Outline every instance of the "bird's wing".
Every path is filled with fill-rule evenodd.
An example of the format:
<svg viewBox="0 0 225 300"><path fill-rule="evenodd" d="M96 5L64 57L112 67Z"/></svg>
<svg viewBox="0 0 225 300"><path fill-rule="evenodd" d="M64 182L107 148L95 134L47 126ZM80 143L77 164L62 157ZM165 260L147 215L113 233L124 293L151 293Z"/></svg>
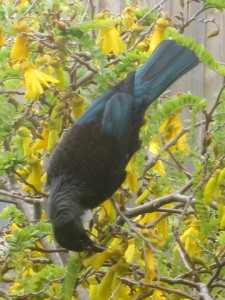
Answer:
<svg viewBox="0 0 225 300"><path fill-rule="evenodd" d="M102 124L102 132L108 135L115 137L117 142L119 146L123 148L129 140L132 133L133 121L133 99L132 95L125 93L115 93L107 102L104 111L101 126Z"/></svg>
<svg viewBox="0 0 225 300"><path fill-rule="evenodd" d="M99 96L96 100L81 116L77 121L76 124L79 125L90 122L95 121L102 117L102 114L104 110L108 100L113 94L113 93L112 89L105 91L100 97Z"/></svg>

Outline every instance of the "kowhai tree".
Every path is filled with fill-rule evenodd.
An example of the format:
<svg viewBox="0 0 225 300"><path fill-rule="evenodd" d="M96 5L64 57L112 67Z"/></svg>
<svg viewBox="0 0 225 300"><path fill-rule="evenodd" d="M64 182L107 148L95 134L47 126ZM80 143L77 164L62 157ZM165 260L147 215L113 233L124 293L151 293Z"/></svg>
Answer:
<svg viewBox="0 0 225 300"><path fill-rule="evenodd" d="M52 229L45 211L45 202L48 196L48 188L46 184L46 165L55 146L64 133L80 116L102 92L126 77L128 73L140 67L163 39L172 39L194 51L201 63L218 74L225 76L225 66L213 58L209 51L186 35L186 29L194 22L194 26L203 26L211 21L217 29L208 33L208 39L223 33L213 19L197 22L201 12L213 8L222 14L225 5L223 0L201 0L201 9L192 16L183 12L194 5L194 1L182 1L178 3L181 13L175 16L166 14L162 7L163 0L154 7L144 7L140 0L133 4L129 2L119 16L107 10L95 13L92 0L86 8L78 1L69 2L64 0L18 1L0 1L0 65L0 201L9 204L0 213L2 219L10 218L8 224L1 229L0 270L3 289L0 289L1 299L95 299L108 300L149 299L153 300L178 299L225 299L224 287L225 273L225 149L223 139L225 120L225 93L223 84L213 99L205 99L181 89L176 96L169 91L160 96L156 103L148 109L141 132L142 146L139 152L133 156L127 167L127 177L121 188L109 199L93 211L93 219L87 227L90 236L108 249L98 254L68 252L54 244ZM184 109L190 112L188 120L183 121Z"/></svg>

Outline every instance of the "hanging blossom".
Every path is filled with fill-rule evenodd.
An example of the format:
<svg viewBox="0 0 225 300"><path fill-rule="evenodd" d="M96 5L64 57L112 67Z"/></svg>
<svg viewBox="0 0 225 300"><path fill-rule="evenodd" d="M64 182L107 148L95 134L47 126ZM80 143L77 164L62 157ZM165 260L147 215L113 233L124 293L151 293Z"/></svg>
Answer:
<svg viewBox="0 0 225 300"><path fill-rule="evenodd" d="M149 146L149 151L156 155L157 154L160 152L160 147L157 134L151 140ZM159 158L153 167L154 170L159 173L162 177L166 177L167 174L166 173L165 168L163 163Z"/></svg>
<svg viewBox="0 0 225 300"><path fill-rule="evenodd" d="M20 66L20 70L22 71L24 77L26 89L25 98L27 100L33 99L37 99L41 93L42 94L44 91L44 87L49 88L51 85L51 83L58 83L59 81L53 77L48 75L43 72L36 70L34 65L31 63L27 62L23 62Z"/></svg>
<svg viewBox="0 0 225 300"><path fill-rule="evenodd" d="M161 125L159 129L160 132L163 136L166 142L168 142L174 139L180 132L184 128L178 115L178 113L177 113L172 116L167 118ZM176 144L170 147L169 150L173 152L174 151L178 149L186 155L188 155L190 151L190 149L187 142L187 134L183 134L177 141Z"/></svg>
<svg viewBox="0 0 225 300"><path fill-rule="evenodd" d="M122 16L122 26L123 30L128 30L132 29L137 26L138 18L137 20L136 14L135 12L137 8L141 6L141 5L140 1L136 1L136 3L129 6L124 9L121 14Z"/></svg>
<svg viewBox="0 0 225 300"><path fill-rule="evenodd" d="M96 42L103 50L103 53L106 55L110 53L115 53L113 54L118 55L122 53L126 48L126 47L122 39L118 30L115 25L111 25L113 26L107 26L109 27L99 29L98 36ZM100 12L96 17L97 19L102 20L110 19L109 15L111 15L109 11L103 10L105 11Z"/></svg>
<svg viewBox="0 0 225 300"><path fill-rule="evenodd" d="M0 25L0 47L6 44L6 42L4 38L2 27Z"/></svg>
<svg viewBox="0 0 225 300"><path fill-rule="evenodd" d="M149 34L146 38L137 45L136 48L141 51L147 51L150 56L152 53L159 44L163 39L163 36L166 29L169 25L168 17L165 15L158 19L157 19L156 23L154 27L154 32Z"/></svg>
<svg viewBox="0 0 225 300"><path fill-rule="evenodd" d="M13 28L16 31L17 35L17 36L14 43L12 47L12 52L11 50L10 58L13 64L15 64L25 61L23 60L28 60L29 56L29 47L28 36L25 35L25 33L29 32L29 28L28 24L24 21L21 21L21 20L14 23Z"/></svg>
<svg viewBox="0 0 225 300"><path fill-rule="evenodd" d="M186 228L183 234L181 235L180 240L183 244L185 249L189 256L200 263L201 262L203 263L202 257L202 253L203 253L202 249L199 245L199 241L201 240L200 221L197 219L192 215L188 217L186 221ZM176 245L174 249L174 251L178 250L180 245Z"/></svg>
<svg viewBox="0 0 225 300"><path fill-rule="evenodd" d="M126 167L126 169L127 175L125 180L123 184L126 185L128 185L128 187L131 193L135 192L137 188L138 182L138 177L136 165L135 163L136 159L136 155L134 155L130 160Z"/></svg>
<svg viewBox="0 0 225 300"><path fill-rule="evenodd" d="M159 44L162 41L164 32L167 27L169 26L169 22L166 16L160 18L156 21L155 30L151 37L149 51L148 49L148 54L151 54ZM166 53L165 54L166 56Z"/></svg>
<svg viewBox="0 0 225 300"><path fill-rule="evenodd" d="M29 2L28 0L21 0L19 6L20 7L22 7L30 3Z"/></svg>

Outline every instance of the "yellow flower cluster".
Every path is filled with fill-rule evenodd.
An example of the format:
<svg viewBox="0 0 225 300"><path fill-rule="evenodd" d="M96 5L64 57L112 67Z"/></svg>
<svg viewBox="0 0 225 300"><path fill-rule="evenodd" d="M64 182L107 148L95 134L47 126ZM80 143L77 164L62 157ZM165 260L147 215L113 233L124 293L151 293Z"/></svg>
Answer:
<svg viewBox="0 0 225 300"><path fill-rule="evenodd" d="M25 99L29 100L32 99L37 99L38 96L44 92L44 88L42 87L46 87L49 88L51 83L58 83L58 80L48 75L43 72L36 70L34 65L28 62L23 62L20 66L20 68L23 74L25 82L26 90L27 88L25 95Z"/></svg>
<svg viewBox="0 0 225 300"><path fill-rule="evenodd" d="M0 47L5 45L6 43L3 33L2 27L0 27Z"/></svg>
<svg viewBox="0 0 225 300"><path fill-rule="evenodd" d="M136 1L136 3L127 7L123 10L121 14L121 18L117 18L117 25L115 25L99 29L98 36L96 41L97 45L103 49L103 53L107 55L107 54L112 53L116 55L120 54L127 49L127 46L121 37L123 31L130 31L135 30L139 32L143 30L138 23L138 20L135 13L136 9L141 6L140 1ZM161 41L165 30L169 25L169 21L166 15L165 15L156 21L154 32L147 36L143 41L138 44L136 48L142 51L147 51L150 55ZM95 17L100 20L106 20L111 18L112 14L108 10L104 10Z"/></svg>
<svg viewBox="0 0 225 300"><path fill-rule="evenodd" d="M58 103L53 109L50 117L50 121L43 124L42 134L38 136L35 142L33 142L33 136L32 131L28 128L24 127L20 127L18 131L18 135L17 140L20 140L19 144L21 144L22 148L22 154L26 157L28 166L26 168L18 171L18 173L31 185L24 185L22 189L31 193L35 192L32 187L33 186L37 191L42 191L42 186L44 181L46 181L46 174L43 174L43 164L42 159L40 155L44 149L45 149L48 154L50 154L58 140L58 135L62 128L62 112L65 107L64 103Z"/></svg>
<svg viewBox="0 0 225 300"><path fill-rule="evenodd" d="M120 36L119 30L117 29L115 25L112 26L100 29L98 33L97 39L96 41L97 45L103 49L103 53L106 54L113 53L117 55L121 54L126 48L125 44ZM110 12L105 10L104 10L95 17L100 20L103 19L105 20L110 18Z"/></svg>
<svg viewBox="0 0 225 300"><path fill-rule="evenodd" d="M223 193L223 188L225 177L225 168L221 169L216 169L212 174L209 179L206 183L204 187L203 196L203 202L205 206L208 206L212 204L213 199L216 200L217 204L219 217L220 225L220 229L225 229L225 197Z"/></svg>
<svg viewBox="0 0 225 300"><path fill-rule="evenodd" d="M190 257L194 259L197 263L202 261L202 250L200 246L199 247L199 242L201 239L200 226L200 222L192 215L187 218L186 223L186 228L183 234L181 235L180 240L184 245L184 247ZM179 249L179 248L178 244L174 249L174 251Z"/></svg>
<svg viewBox="0 0 225 300"><path fill-rule="evenodd" d="M161 135L166 143L172 141L180 132L183 128L183 126L179 117L177 112L177 114L167 118L160 126L159 131ZM187 136L188 135L184 134L176 141L175 145L170 146L169 149L172 152L178 150L182 152L186 155L188 155L190 150L187 141ZM149 144L149 151L153 153L153 154L157 154L160 153L161 149L159 139L157 135L153 136ZM154 170L158 172L161 176L165 177L166 176L166 172L163 164L161 160L159 159L154 166Z"/></svg>
<svg viewBox="0 0 225 300"><path fill-rule="evenodd" d="M37 70L38 64L36 65L32 64L29 60L30 45L29 36L29 26L26 21L20 20L14 23L13 28L17 35L11 51L10 57L13 67L20 70L24 77L24 82L26 89L25 99L29 100L34 99L34 100L38 99L39 95L43 93L45 88L49 88L53 84L59 84L59 80L49 75L44 72ZM55 68L58 70L61 70L61 65ZM61 72L61 79L63 83L62 70ZM23 1L23 5L25 5L27 1Z"/></svg>

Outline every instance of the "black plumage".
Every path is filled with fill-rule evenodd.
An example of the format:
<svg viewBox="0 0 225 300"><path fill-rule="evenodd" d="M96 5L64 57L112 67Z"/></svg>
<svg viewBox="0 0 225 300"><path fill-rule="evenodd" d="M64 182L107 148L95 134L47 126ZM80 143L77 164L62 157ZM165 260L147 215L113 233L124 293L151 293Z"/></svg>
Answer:
<svg viewBox="0 0 225 300"><path fill-rule="evenodd" d="M57 145L52 154L47 172L50 189L49 204L49 213L56 239L60 245L70 250L79 251L87 250L102 251L102 247L96 244L88 237L82 223L82 216L87 209L91 209L97 206L112 195L122 184L126 176L125 168L131 157L140 148L139 132L146 108L171 84L181 76L199 63L195 54L187 48L179 45L174 41L167 40L162 42L140 70L131 73L121 82L101 95L66 133L61 142Z"/></svg>

